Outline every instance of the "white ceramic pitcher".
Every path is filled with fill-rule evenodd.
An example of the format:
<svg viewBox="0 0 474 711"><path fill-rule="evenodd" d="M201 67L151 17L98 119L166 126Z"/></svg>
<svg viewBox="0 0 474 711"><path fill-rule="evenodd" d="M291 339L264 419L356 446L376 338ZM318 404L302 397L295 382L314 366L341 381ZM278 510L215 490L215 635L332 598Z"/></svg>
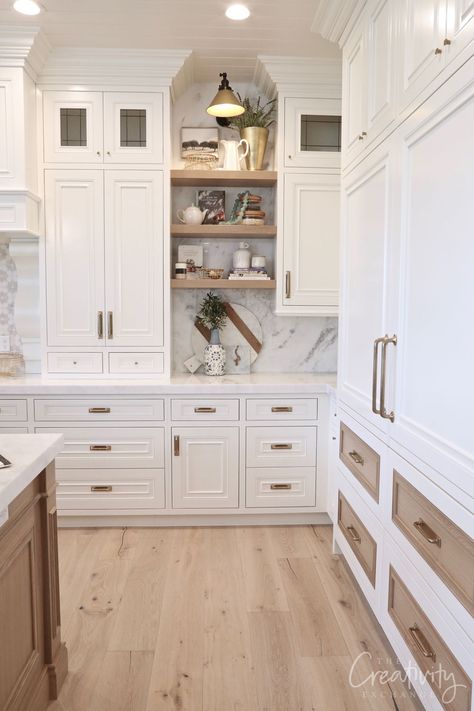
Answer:
<svg viewBox="0 0 474 711"><path fill-rule="evenodd" d="M240 160L249 153L249 144L244 138L238 142L234 140L221 140L220 142L224 148L224 157L223 170L241 170ZM245 144L245 152L241 154L239 152L239 148Z"/></svg>

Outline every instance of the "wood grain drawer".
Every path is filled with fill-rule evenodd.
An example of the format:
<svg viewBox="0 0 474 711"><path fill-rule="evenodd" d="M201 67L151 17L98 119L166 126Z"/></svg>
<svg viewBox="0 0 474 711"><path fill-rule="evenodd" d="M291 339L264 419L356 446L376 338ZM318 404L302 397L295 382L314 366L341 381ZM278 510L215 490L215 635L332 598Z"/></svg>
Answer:
<svg viewBox="0 0 474 711"><path fill-rule="evenodd" d="M130 469L107 471L100 469L63 469L58 471L57 492L57 503L59 511L74 510L103 510L150 509L163 508L165 503L164 490L164 469Z"/></svg>
<svg viewBox="0 0 474 711"><path fill-rule="evenodd" d="M99 374L103 372L103 358L102 353L51 353L47 353L48 373L64 373Z"/></svg>
<svg viewBox="0 0 474 711"><path fill-rule="evenodd" d="M164 430L160 428L144 428L70 427L38 427L34 429L38 433L47 433L56 432L64 434L64 443L62 452L56 457L56 469L105 468L164 468Z"/></svg>
<svg viewBox="0 0 474 711"><path fill-rule="evenodd" d="M339 490L338 497L338 524L340 529L371 583L375 588L377 545L375 541L369 533L342 493Z"/></svg>
<svg viewBox="0 0 474 711"><path fill-rule="evenodd" d="M315 398L283 398L259 399L247 399L246 404L246 416L247 420L255 421L272 420L316 420L318 416L318 400Z"/></svg>
<svg viewBox="0 0 474 711"><path fill-rule="evenodd" d="M389 585L388 612L413 655L415 660L444 708L450 711L471 711L471 681L454 656L394 569L390 565ZM457 685L453 694L453 684Z"/></svg>
<svg viewBox="0 0 474 711"><path fill-rule="evenodd" d="M239 400L235 399L173 399L171 405L172 419L179 421L194 421L194 422L211 420L234 421L239 419Z"/></svg>
<svg viewBox="0 0 474 711"><path fill-rule="evenodd" d="M247 432L247 467L285 467L289 466L314 467L316 463L316 455L317 427L248 427Z"/></svg>
<svg viewBox="0 0 474 711"><path fill-rule="evenodd" d="M379 501L380 469L380 456L359 437L345 424L341 420L340 427L340 448L339 455L340 459L362 485L377 502Z"/></svg>
<svg viewBox="0 0 474 711"><path fill-rule="evenodd" d="M394 469L393 481L392 520L419 553L446 584L463 605L473 614L474 610L474 540L454 523Z"/></svg>
<svg viewBox="0 0 474 711"><path fill-rule="evenodd" d="M52 422L75 421L99 422L106 421L152 421L164 419L164 407L163 400L135 400L104 398L91 397L75 400L39 399L34 401L35 420Z"/></svg>
<svg viewBox="0 0 474 711"><path fill-rule="evenodd" d="M27 413L27 401L19 399L0 399L0 422L26 422L28 418Z"/></svg>
<svg viewBox="0 0 474 711"><path fill-rule="evenodd" d="M284 468L248 468L246 474L246 506L250 508L263 507L310 507L315 505L315 495L316 473L314 467L286 467Z"/></svg>
<svg viewBox="0 0 474 711"><path fill-rule="evenodd" d="M114 374L130 374L135 373L142 374L162 374L164 371L164 357L163 353L109 353L109 373Z"/></svg>

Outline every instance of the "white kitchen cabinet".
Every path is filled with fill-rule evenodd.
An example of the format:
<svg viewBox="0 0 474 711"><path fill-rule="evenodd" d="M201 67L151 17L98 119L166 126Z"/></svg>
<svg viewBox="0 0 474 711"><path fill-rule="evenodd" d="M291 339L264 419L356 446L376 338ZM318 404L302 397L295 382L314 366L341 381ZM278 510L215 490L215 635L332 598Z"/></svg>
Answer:
<svg viewBox="0 0 474 711"><path fill-rule="evenodd" d="M343 88L343 110L342 139L344 150L344 165L348 163L363 151L363 141L367 134L366 121L366 78L367 70L365 25L361 19L344 48L342 82Z"/></svg>
<svg viewBox="0 0 474 711"><path fill-rule="evenodd" d="M239 429L235 427L182 427L172 429L173 443L172 477L173 509L183 509L236 508L238 504L239 480Z"/></svg>
<svg viewBox="0 0 474 711"><path fill-rule="evenodd" d="M447 64L451 61L473 41L474 37L474 2L471 0L448 0L447 9L447 15L446 38L450 44L444 44Z"/></svg>
<svg viewBox="0 0 474 711"><path fill-rule="evenodd" d="M283 259L280 271L282 288L281 299L281 312L319 315L332 315L337 314L339 300L339 221L340 180L339 175L312 173L288 173L284 176L283 233Z"/></svg>
<svg viewBox="0 0 474 711"><path fill-rule="evenodd" d="M284 165L288 168L340 168L341 132L341 104L340 99L330 98L300 98L284 97L284 128L285 144Z"/></svg>
<svg viewBox="0 0 474 711"><path fill-rule="evenodd" d="M127 92L104 92L104 160L108 163L133 163L137 164L152 163L158 164L163 163L163 97L161 93Z"/></svg>
<svg viewBox="0 0 474 711"><path fill-rule="evenodd" d="M49 163L96 163L101 164L103 160L103 107L102 92L58 91L44 91L43 96L44 149L44 162Z"/></svg>

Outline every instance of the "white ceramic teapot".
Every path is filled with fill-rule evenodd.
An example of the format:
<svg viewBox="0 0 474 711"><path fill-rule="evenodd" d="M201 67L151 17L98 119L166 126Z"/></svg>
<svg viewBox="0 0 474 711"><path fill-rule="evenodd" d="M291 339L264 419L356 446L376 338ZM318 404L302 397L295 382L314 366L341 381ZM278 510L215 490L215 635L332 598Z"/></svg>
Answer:
<svg viewBox="0 0 474 711"><path fill-rule="evenodd" d="M208 210L201 211L200 208L192 204L192 205L183 210L177 210L177 216L179 221L185 224L196 225L202 224L207 214Z"/></svg>
<svg viewBox="0 0 474 711"><path fill-rule="evenodd" d="M238 142L234 140L222 140L219 142L223 145L224 151L224 157L223 170L241 170L240 162L242 158L246 157L249 151L249 144L244 138ZM241 154L239 152L239 148L245 144L245 152Z"/></svg>

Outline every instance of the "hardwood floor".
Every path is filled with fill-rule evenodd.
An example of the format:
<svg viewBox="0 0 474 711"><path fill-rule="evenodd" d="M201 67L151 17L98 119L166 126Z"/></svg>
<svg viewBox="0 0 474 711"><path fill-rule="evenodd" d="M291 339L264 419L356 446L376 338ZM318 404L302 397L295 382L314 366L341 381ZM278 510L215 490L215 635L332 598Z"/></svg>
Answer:
<svg viewBox="0 0 474 711"><path fill-rule="evenodd" d="M331 554L331 527L297 527L150 529L64 529L59 531L62 617L62 635L68 647L70 670L59 699L50 711L359 711L410 711L421 708L398 679L387 684L364 682L371 672L395 669L390 653L341 560Z"/></svg>

